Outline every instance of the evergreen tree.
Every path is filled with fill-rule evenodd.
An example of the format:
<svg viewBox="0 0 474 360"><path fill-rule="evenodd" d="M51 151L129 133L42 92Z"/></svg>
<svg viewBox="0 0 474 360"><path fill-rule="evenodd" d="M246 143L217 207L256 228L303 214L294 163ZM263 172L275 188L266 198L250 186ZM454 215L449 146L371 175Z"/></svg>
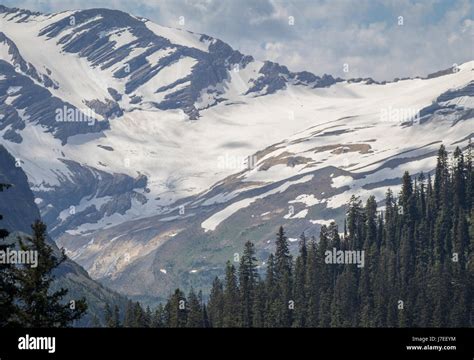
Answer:
<svg viewBox="0 0 474 360"><path fill-rule="evenodd" d="M365 223L364 215L362 207L362 203L359 197L352 195L352 196L349 202L347 214L347 225L348 235L346 238L351 249L361 249L363 245L364 239L364 221Z"/></svg>
<svg viewBox="0 0 474 360"><path fill-rule="evenodd" d="M202 306L201 302L198 297L195 293L193 289L191 289L186 302L187 306L187 322L186 326L190 328L200 328L204 327L203 320Z"/></svg>
<svg viewBox="0 0 474 360"><path fill-rule="evenodd" d="M169 299L165 307L165 324L167 327L176 328L186 327L187 320L186 299L184 293L180 289L176 289L173 295Z"/></svg>
<svg viewBox="0 0 474 360"><path fill-rule="evenodd" d="M270 253L267 263L267 267L265 279L265 294L266 292L265 301L266 301L265 308L265 322L264 326L272 328L278 326L279 313L278 315L279 308L278 297L280 296L279 291L275 277L275 264L274 255Z"/></svg>
<svg viewBox="0 0 474 360"><path fill-rule="evenodd" d="M218 328L223 327L224 307L224 294L223 287L222 283L218 277L216 277L213 282L208 303L207 311L210 325L212 327Z"/></svg>
<svg viewBox="0 0 474 360"><path fill-rule="evenodd" d="M276 300L274 304L276 312L278 326L283 327L288 327L292 325L292 315L294 308L294 303L292 287L292 258L290 254L288 240L284 232L283 227L280 227L277 235L275 257L275 271L274 269L275 285L278 293L281 294Z"/></svg>
<svg viewBox="0 0 474 360"><path fill-rule="evenodd" d="M120 320L120 312L119 307L120 306L116 305L114 307L114 312L113 317L114 325L113 327L117 328L121 327Z"/></svg>
<svg viewBox="0 0 474 360"><path fill-rule="evenodd" d="M365 222L366 220L365 239L363 249L366 255L365 267L361 269L359 274L360 278L359 287L359 291L361 315L361 326L366 327L370 327L374 325L372 314L374 310L373 287L374 273L376 265L375 261L378 255L377 238L377 221L376 217L377 207L376 201L374 196L370 196L367 201L365 209Z"/></svg>
<svg viewBox="0 0 474 360"><path fill-rule="evenodd" d="M206 304L204 302L202 305L202 315L203 327L205 328L209 328L211 327L209 318Z"/></svg>
<svg viewBox="0 0 474 360"><path fill-rule="evenodd" d="M153 314L150 307L148 306L147 305L144 315L144 327L149 328L152 326L153 316Z"/></svg>
<svg viewBox="0 0 474 360"><path fill-rule="evenodd" d="M133 320L132 327L137 328L144 328L148 326L145 312L139 302L135 302L133 306Z"/></svg>
<svg viewBox="0 0 474 360"><path fill-rule="evenodd" d="M251 327L253 323L253 311L256 287L258 279L257 264L257 260L255 256L255 251L254 244L249 241L245 243L243 255L242 255L239 268L239 279L240 291L241 307L242 315L241 313L242 325L244 327Z"/></svg>
<svg viewBox="0 0 474 360"><path fill-rule="evenodd" d="M300 245L299 254L296 260L295 265L295 275L294 294L293 298L295 299L295 313L293 326L298 327L305 327L307 322L307 309L306 288L306 284L307 252L306 238L303 232L300 238Z"/></svg>
<svg viewBox="0 0 474 360"><path fill-rule="evenodd" d="M128 328L133 327L134 327L135 323L134 303L130 300L128 300L125 311L123 326Z"/></svg>
<svg viewBox="0 0 474 360"><path fill-rule="evenodd" d="M116 304L113 308L113 312L108 302L105 306L104 317L104 322L106 327L111 328L116 328L120 327L119 313L119 309L117 305Z"/></svg>
<svg viewBox="0 0 474 360"><path fill-rule="evenodd" d="M239 289L237 281L236 270L234 266L228 261L227 263L226 272L225 285L224 296L223 327L241 327L241 321L240 314L241 316Z"/></svg>
<svg viewBox="0 0 474 360"><path fill-rule="evenodd" d="M20 308L18 316L23 327L65 327L70 326L73 321L78 319L85 313L87 306L84 299L70 299L71 303L65 303L64 297L68 294L68 290L63 288L57 291L51 291L51 284L54 279L52 272L66 259L64 252L57 256L53 252L52 248L46 244L46 225L39 221L37 221L32 225L33 235L29 241L25 242L19 239L21 250L37 252L37 266L33 267L27 264L17 271L18 295L16 299Z"/></svg>
<svg viewBox="0 0 474 360"><path fill-rule="evenodd" d="M320 232L320 236L319 249L314 237L310 240L307 252L305 283L306 317L305 326L310 327L315 327L319 326L321 309L320 297L323 289L321 281L323 276L323 270L328 277L327 267L324 270L322 263L324 260L324 253L321 258L320 249L322 248L327 249L328 241L327 227L323 225ZM326 279L329 283L332 279ZM330 310L328 308L323 310ZM296 272L298 274L297 269Z"/></svg>
<svg viewBox="0 0 474 360"><path fill-rule="evenodd" d="M266 293L266 286L264 281L259 280L256 286L255 297L253 307L253 321L252 326L258 328L262 328L266 326L266 316L267 318L266 307L267 302Z"/></svg>
<svg viewBox="0 0 474 360"><path fill-rule="evenodd" d="M165 311L163 305L160 303L155 310L153 314L150 327L155 328L161 328L165 327L165 317L164 315Z"/></svg>

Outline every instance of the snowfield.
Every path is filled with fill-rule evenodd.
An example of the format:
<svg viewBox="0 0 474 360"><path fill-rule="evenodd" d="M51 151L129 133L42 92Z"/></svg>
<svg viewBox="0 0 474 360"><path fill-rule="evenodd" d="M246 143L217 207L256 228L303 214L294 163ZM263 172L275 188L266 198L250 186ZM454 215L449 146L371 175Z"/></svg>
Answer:
<svg viewBox="0 0 474 360"><path fill-rule="evenodd" d="M474 60L460 65L458 71L427 79L410 79L382 84L340 80L324 88L297 82L274 63L276 70L268 70L268 64L237 53L219 40L182 30L163 27L147 20L123 15L123 26L109 27L97 41L94 27L109 22L111 16L98 10L76 26L61 28L59 36L53 30L73 15L80 19L84 12L71 11L50 15L27 15L22 23L16 13L0 12L0 29L15 44L29 71L0 73L0 86L5 89L0 110L0 123L15 111L16 121L0 129L0 141L21 165L52 229L62 229L56 239L67 248L69 254L97 278L108 277L113 280L138 261L150 274L157 265L155 276L174 276L172 265L153 258L162 245L169 241L184 242L195 235L213 237L233 219L244 213L255 228L273 219L316 227L329 224L352 195L382 199L389 188L398 193L400 174L407 170L413 174L432 171L436 162L436 151L442 143L451 151L457 146L465 147L473 133L474 83ZM46 91L58 103L95 111L100 122L107 125L97 131L73 133L64 141L55 136L54 131L26 115L25 104L19 101L28 87L8 84L13 75ZM0 62L15 67L12 48L0 41ZM269 92L275 78L283 81L285 86ZM185 270L197 276L204 272L199 265ZM88 36L92 36L98 49L89 49ZM141 23L140 31L134 32L133 21ZM21 141L10 134L15 127ZM187 225L191 226L192 234L184 232ZM31 74L33 68L40 74L37 78ZM84 37L85 45L74 42ZM317 214L324 208L328 216ZM332 173L326 179L324 169ZM263 80L264 86L254 89Z"/></svg>

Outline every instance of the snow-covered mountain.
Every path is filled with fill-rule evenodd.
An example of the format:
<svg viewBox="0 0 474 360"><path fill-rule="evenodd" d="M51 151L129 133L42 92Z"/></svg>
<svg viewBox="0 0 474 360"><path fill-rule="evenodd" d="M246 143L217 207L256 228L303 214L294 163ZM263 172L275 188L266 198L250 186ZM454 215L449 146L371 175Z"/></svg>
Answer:
<svg viewBox="0 0 474 360"><path fill-rule="evenodd" d="M303 72L295 73L276 63L258 61L209 36L159 26L148 20L112 10L96 9L47 15L0 6L0 140L26 172L37 203L57 243L67 249L71 257L86 268L93 277L122 292L145 299L165 296L170 289L209 281L247 240L258 240L259 256L264 260L277 226L284 224L293 240L303 231L316 234L321 224L341 218L346 200L354 193L363 197L371 193L380 199L389 186L396 191L402 171L428 172L434 168L436 150L442 142L448 149L466 146L473 132L474 104L474 60L430 77L378 83L370 79L345 80Z"/></svg>

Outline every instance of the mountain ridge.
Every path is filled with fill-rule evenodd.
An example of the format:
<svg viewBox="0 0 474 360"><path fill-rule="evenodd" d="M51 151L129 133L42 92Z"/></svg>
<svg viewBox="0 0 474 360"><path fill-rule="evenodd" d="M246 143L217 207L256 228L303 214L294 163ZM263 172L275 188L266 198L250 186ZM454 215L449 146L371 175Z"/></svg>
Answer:
<svg viewBox="0 0 474 360"><path fill-rule="evenodd" d="M473 114L473 60L432 76L379 83L370 78L345 80L303 72L294 73L278 63L257 61L213 37L165 27L121 12L112 18L108 10L68 11L52 15L8 12L0 7L0 24L5 34L0 42L0 139L24 169L40 210L56 242L67 249L69 256L107 286L138 299L154 302L181 283L197 288L210 282L218 269L249 239L258 238L260 261L271 251L274 231L283 222L294 240L302 230L315 235L322 224L343 218L345 201L352 195L366 196L370 190L379 200L389 185L396 190L404 169L414 174L433 170L436 150L441 142L451 151L455 145L467 146ZM56 111L64 107L86 113L92 111L93 124L57 122ZM41 44L48 57L33 50L32 44Z"/></svg>

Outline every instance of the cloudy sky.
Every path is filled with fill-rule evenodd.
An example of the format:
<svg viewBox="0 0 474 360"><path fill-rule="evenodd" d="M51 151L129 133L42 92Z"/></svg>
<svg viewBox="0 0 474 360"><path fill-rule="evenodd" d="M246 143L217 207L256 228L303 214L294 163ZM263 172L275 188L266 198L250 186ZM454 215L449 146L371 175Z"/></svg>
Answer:
<svg viewBox="0 0 474 360"><path fill-rule="evenodd" d="M45 12L98 7L114 8L148 18L162 25L182 28L220 38L242 52L261 60L272 60L288 66L293 71L307 70L319 74L328 73L343 77L372 77L378 80L390 80L396 77L423 75L474 59L474 2L469 0L239 0L28 0L0 0L5 6L25 8ZM343 73L343 64L349 64L349 73ZM184 25L180 25L180 18L184 20Z"/></svg>

